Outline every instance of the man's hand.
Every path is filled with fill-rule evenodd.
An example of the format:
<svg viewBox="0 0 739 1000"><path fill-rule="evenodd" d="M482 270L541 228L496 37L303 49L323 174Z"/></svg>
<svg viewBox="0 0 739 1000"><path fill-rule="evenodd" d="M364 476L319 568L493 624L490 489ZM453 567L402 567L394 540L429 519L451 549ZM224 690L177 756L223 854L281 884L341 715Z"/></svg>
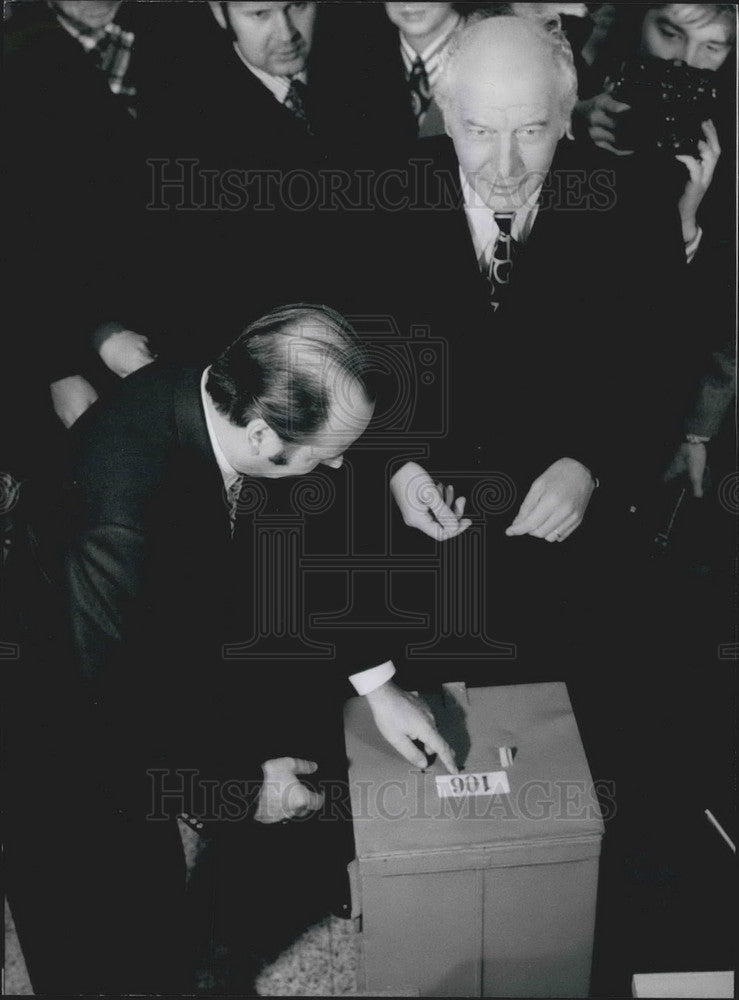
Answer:
<svg viewBox="0 0 739 1000"><path fill-rule="evenodd" d="M394 474L390 481L390 488L401 512L405 525L416 528L437 541L445 541L461 533L470 526L471 521L463 517L466 498L460 497L455 502L453 487L434 482L426 471L417 463L407 462Z"/></svg>
<svg viewBox="0 0 739 1000"><path fill-rule="evenodd" d="M263 765L264 779L255 816L257 822L270 824L306 816L311 812L318 810L323 804L324 796L311 790L298 779L298 775L315 773L317 766L315 762L289 757L267 760Z"/></svg>
<svg viewBox="0 0 739 1000"><path fill-rule="evenodd" d="M428 752L437 754L449 773L458 773L451 748L438 733L432 713L420 698L402 690L390 680L365 696L370 706L377 728L387 741L410 763L418 768L424 769L429 763L423 753L414 745L413 740L421 741Z"/></svg>
<svg viewBox="0 0 739 1000"><path fill-rule="evenodd" d="M697 236L697 211L712 181L714 172L721 152L717 131L712 121L708 120L701 125L705 138L698 142L698 156L677 155L676 159L686 165L689 175L687 183L678 205L685 243L690 243Z"/></svg>
<svg viewBox="0 0 739 1000"><path fill-rule="evenodd" d="M127 330L121 330L112 333L99 345L98 351L103 361L112 372L120 377L124 378L155 360L154 355L150 352L147 337Z"/></svg>
<svg viewBox="0 0 739 1000"><path fill-rule="evenodd" d="M705 441L692 443L687 441L680 444L669 467L665 473L663 478L665 482L670 482L679 476L687 474L693 491L693 496L699 498L703 497L703 483L707 461L707 453Z"/></svg>
<svg viewBox="0 0 739 1000"><path fill-rule="evenodd" d="M555 462L540 476L533 483L523 502L515 519L506 530L506 535L513 536L528 534L540 538L545 538L548 542L563 541L580 525L595 487L594 480L588 469L576 460L564 458Z"/></svg>
<svg viewBox="0 0 739 1000"><path fill-rule="evenodd" d="M611 97L609 93L605 92L589 99L580 101L576 105L574 111L575 120L596 145L620 156L633 154L633 150L627 150L619 149L616 145L616 135L617 117L624 112L630 110L630 106Z"/></svg>
<svg viewBox="0 0 739 1000"><path fill-rule="evenodd" d="M76 421L98 398L97 393L91 384L80 375L73 375L58 380L50 384L50 391L53 408L56 414L66 428L71 427Z"/></svg>

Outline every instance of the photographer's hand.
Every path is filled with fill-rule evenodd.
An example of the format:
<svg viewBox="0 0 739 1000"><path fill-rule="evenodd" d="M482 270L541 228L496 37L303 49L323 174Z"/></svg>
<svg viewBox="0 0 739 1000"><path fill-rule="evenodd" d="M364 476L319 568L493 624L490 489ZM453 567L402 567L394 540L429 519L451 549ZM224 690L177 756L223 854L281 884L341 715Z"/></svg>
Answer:
<svg viewBox="0 0 739 1000"><path fill-rule="evenodd" d="M698 156L677 155L676 159L686 165L689 177L678 205L682 226L684 240L686 244L691 244L698 234L697 211L712 181L714 172L721 152L717 131L712 121L702 122L702 128L705 138L698 142Z"/></svg>
<svg viewBox="0 0 739 1000"><path fill-rule="evenodd" d="M693 496L697 498L702 498L704 494L703 485L707 462L706 440L686 441L681 443L674 455L671 463L663 476L663 480L668 483L681 476L687 475L691 485Z"/></svg>
<svg viewBox="0 0 739 1000"><path fill-rule="evenodd" d="M624 150L616 147L616 134L617 116L630 109L629 105L614 99L608 93L604 92L592 98L580 101L576 105L574 111L575 122L580 124L595 145L621 156L633 154L633 150Z"/></svg>

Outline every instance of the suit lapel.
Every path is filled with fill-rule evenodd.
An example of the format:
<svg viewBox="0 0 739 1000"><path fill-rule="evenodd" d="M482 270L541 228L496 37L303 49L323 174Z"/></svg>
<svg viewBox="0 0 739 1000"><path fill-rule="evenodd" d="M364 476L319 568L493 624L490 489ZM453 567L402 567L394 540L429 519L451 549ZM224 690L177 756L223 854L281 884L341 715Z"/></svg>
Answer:
<svg viewBox="0 0 739 1000"><path fill-rule="evenodd" d="M465 312L477 313L481 310L489 312L491 319L493 314L489 307L487 283L480 273L478 260L466 216L458 164L451 140L446 138L434 141L439 143L440 152L437 163L444 206L451 202L450 208L438 213L431 213L434 217L431 221L437 233L436 238L429 242L429 246L439 245L439 232L436 228L438 219L443 219L444 231L441 245L454 249L453 256L454 273L441 276L443 286L455 289L454 299L466 303ZM441 256L446 267L451 257L446 250Z"/></svg>

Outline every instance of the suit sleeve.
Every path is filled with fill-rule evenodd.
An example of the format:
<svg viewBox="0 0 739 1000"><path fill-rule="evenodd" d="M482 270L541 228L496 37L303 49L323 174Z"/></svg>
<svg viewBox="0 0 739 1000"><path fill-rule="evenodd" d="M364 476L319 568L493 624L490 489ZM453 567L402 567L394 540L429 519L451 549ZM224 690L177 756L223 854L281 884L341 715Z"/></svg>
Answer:
<svg viewBox="0 0 739 1000"><path fill-rule="evenodd" d="M680 438L681 425L697 363L699 343L690 305L691 288L676 208L653 181L642 180L638 192L622 187L619 206L621 256L607 275L590 331L594 343L587 344L588 327L585 323L579 353L593 367L582 379L575 363L562 435L573 457L583 462L606 486L634 501L658 480Z"/></svg>
<svg viewBox="0 0 739 1000"><path fill-rule="evenodd" d="M245 781L250 814L254 809L262 779L261 759L258 746L243 746L237 759L228 741L227 728L220 727L224 739L219 740L217 718L220 708L217 686L198 685L196 689L178 691L167 671L156 669L168 659L167 637L154 640L140 611L145 592L147 541L142 529L117 523L93 526L80 533L68 552L66 564L68 602L74 652L87 690L86 717L102 770L102 782L110 788L113 800L123 805L141 801L151 787L152 769L169 773L165 785L177 783L183 787L182 799L166 799L172 812L200 813L203 806L195 787L178 780L177 771L194 770L199 782L232 780Z"/></svg>
<svg viewBox="0 0 739 1000"><path fill-rule="evenodd" d="M711 438L718 432L736 391L736 349L733 343L712 351L699 379L694 400L686 418L685 432Z"/></svg>

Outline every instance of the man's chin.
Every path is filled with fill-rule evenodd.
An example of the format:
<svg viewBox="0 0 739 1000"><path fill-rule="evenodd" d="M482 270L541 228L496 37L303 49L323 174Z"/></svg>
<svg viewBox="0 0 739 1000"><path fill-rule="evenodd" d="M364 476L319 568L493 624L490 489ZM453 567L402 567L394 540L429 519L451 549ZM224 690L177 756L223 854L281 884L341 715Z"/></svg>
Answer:
<svg viewBox="0 0 739 1000"><path fill-rule="evenodd" d="M518 194L510 195L506 195L490 193L486 201L487 206L494 212L515 212L522 206L522 199Z"/></svg>
<svg viewBox="0 0 739 1000"><path fill-rule="evenodd" d="M277 59L270 65L269 72L275 76L292 77L304 71L306 66L306 59L302 56L295 58L281 60Z"/></svg>
<svg viewBox="0 0 739 1000"><path fill-rule="evenodd" d="M515 212L528 205L533 194L541 186L541 180L533 175L529 175L519 181L508 184L475 184L475 191L481 201L490 210L496 212Z"/></svg>

